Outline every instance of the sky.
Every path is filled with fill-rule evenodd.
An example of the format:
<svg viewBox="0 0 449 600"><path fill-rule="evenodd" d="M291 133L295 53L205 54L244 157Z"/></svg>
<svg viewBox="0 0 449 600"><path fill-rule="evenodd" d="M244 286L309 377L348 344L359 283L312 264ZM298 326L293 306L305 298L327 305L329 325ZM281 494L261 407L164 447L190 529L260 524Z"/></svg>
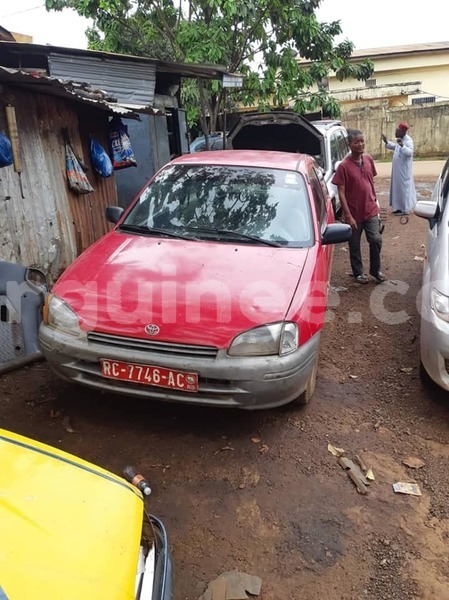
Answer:
<svg viewBox="0 0 449 600"><path fill-rule="evenodd" d="M408 0L375 0L371 2L360 0L323 0L317 14L320 21L340 20L343 30L343 38L347 38L354 43L357 49L373 48L431 42L442 42L449 41L449 34L446 17L447 11L447 0L425 0L425 2L412 2ZM48 13L44 7L44 0L15 0L11 2L0 0L0 25L11 31L32 35L34 43L83 48L87 47L84 32L90 22L80 17L73 11L67 10L60 13L54 12Z"/></svg>

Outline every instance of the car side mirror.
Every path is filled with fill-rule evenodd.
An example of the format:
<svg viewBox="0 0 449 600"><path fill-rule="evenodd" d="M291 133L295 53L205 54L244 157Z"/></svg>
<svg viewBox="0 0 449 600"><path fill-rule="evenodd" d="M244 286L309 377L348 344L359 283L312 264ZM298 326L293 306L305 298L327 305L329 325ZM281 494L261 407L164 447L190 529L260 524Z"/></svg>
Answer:
<svg viewBox="0 0 449 600"><path fill-rule="evenodd" d="M439 208L438 204L434 201L426 200L428 201L418 201L415 206L414 211L415 214L420 217L428 220L429 222L430 229L433 229L438 220L439 212Z"/></svg>
<svg viewBox="0 0 449 600"><path fill-rule="evenodd" d="M327 226L322 235L321 241L322 245L326 245L345 242L351 238L352 232L350 225L342 223L332 223Z"/></svg>
<svg viewBox="0 0 449 600"><path fill-rule="evenodd" d="M430 220L435 218L437 216L438 204L433 201L418 201L415 206L414 210L414 214L422 218Z"/></svg>
<svg viewBox="0 0 449 600"><path fill-rule="evenodd" d="M122 207L114 206L107 206L105 212L107 221L116 224L120 219L123 214L124 210Z"/></svg>

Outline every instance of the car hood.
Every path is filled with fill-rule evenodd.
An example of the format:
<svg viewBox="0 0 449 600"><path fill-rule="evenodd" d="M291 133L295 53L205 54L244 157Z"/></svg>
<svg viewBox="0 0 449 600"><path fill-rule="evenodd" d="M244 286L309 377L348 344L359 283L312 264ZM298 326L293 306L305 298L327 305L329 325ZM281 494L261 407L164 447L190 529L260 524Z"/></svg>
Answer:
<svg viewBox="0 0 449 600"><path fill-rule="evenodd" d="M228 136L234 149L268 150L310 154L315 157L323 157L325 152L324 137L317 127L316 127L301 115L291 112L282 112L250 113L241 116L235 125L230 131Z"/></svg>
<svg viewBox="0 0 449 600"><path fill-rule="evenodd" d="M293 249L245 244L202 242L124 234L113 231L88 250L67 270L54 289L55 294L69 303L78 315L83 329L148 339L145 326L153 324L161 328L156 340L227 347L237 333L260 324L283 320L296 290L308 253L308 249Z"/></svg>
<svg viewBox="0 0 449 600"><path fill-rule="evenodd" d="M133 599L143 515L143 503L138 491L120 477L66 453L15 434L0 429L0 454L2 458L0 473L0 516L1 528L0 551L0 588L10 600L30 598L41 600L49 598L79 599L84 598Z"/></svg>

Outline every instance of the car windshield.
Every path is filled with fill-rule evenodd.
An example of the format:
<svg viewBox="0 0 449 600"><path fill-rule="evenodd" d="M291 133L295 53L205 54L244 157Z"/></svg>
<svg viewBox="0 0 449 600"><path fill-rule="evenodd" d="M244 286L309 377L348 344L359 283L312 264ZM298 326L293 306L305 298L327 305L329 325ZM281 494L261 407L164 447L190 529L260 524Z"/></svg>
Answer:
<svg viewBox="0 0 449 600"><path fill-rule="evenodd" d="M308 193L304 178L298 172L275 169L213 165L194 165L172 164L163 169L142 193L122 224L122 228L135 231L141 228L143 233L151 233L155 229L179 236L218 241L299 247L312 246L314 238Z"/></svg>

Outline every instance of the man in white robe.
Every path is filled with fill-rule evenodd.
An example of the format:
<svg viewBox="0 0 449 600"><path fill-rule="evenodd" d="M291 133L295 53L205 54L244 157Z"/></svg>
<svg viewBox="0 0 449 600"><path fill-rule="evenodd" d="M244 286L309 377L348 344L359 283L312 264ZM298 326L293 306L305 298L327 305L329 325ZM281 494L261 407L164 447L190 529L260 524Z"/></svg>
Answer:
<svg viewBox="0 0 449 600"><path fill-rule="evenodd" d="M392 213L398 215L410 214L416 203L416 193L412 170L413 160L414 146L412 138L407 133L409 127L407 123L399 123L395 133L396 138L396 142L389 141L383 133L382 137L387 149L394 151L392 163L390 194L390 205L392 209Z"/></svg>

